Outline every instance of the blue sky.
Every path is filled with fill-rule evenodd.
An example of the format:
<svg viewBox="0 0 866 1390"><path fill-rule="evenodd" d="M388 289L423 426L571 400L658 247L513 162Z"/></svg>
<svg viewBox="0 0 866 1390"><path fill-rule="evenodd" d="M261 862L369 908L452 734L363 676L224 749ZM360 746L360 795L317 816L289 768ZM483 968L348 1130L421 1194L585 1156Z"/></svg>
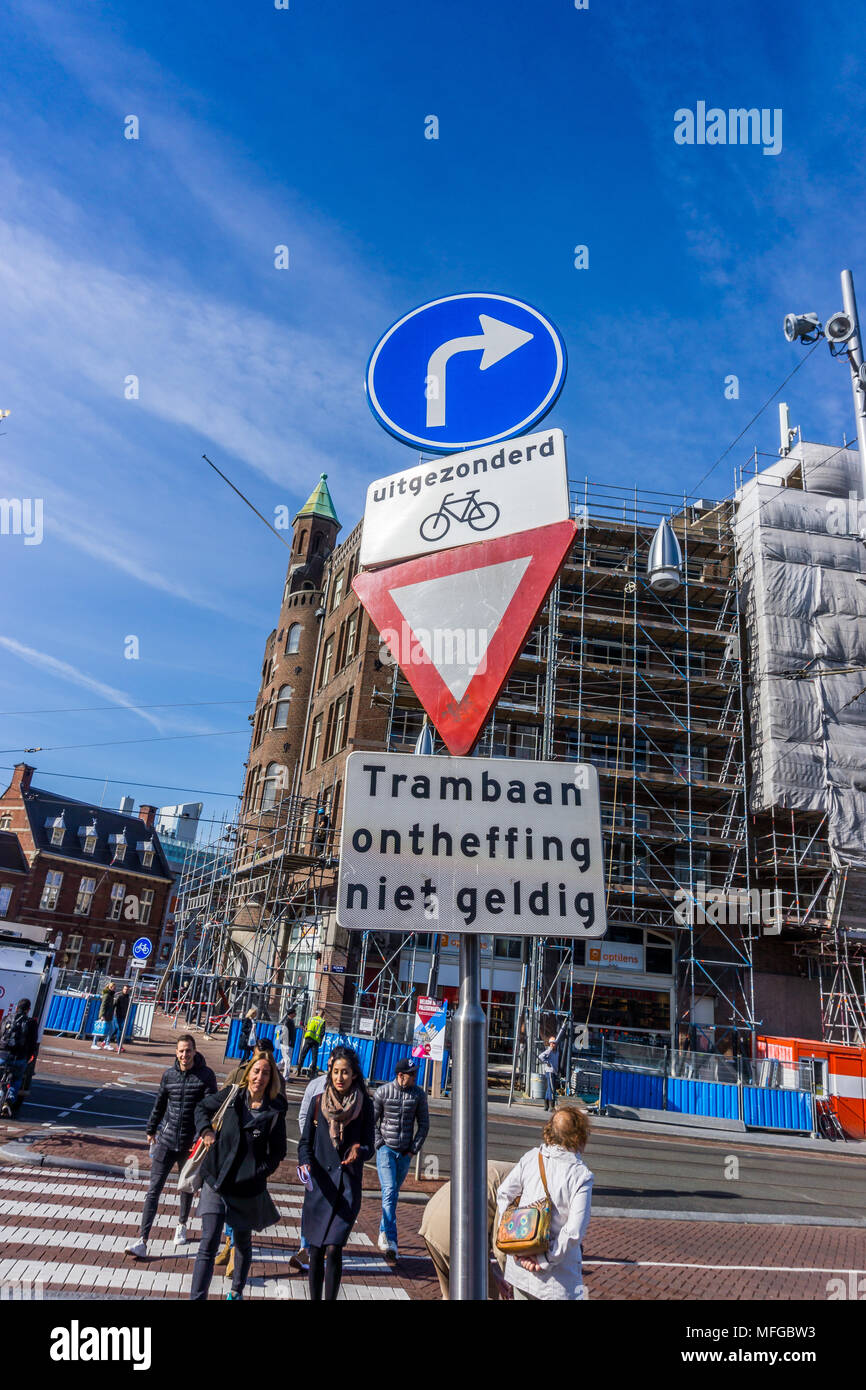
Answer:
<svg viewBox="0 0 866 1390"><path fill-rule="evenodd" d="M266 1L70 5L13 0L5 11L0 153L0 407L13 410L0 441L3 496L44 498L43 544L0 535L0 766L9 767L35 745L40 783L114 805L124 791L156 804L199 798L219 816L239 789L264 640L277 616L286 553L200 459L205 450L266 513L300 504L325 470L346 534L360 514L366 483L415 459L372 421L362 391L366 357L385 327L416 303L460 290L487 289L527 299L553 317L568 344L569 378L549 422L567 430L571 473L689 492L800 358L779 331L785 311L841 308L838 271L850 265L866 303L866 258L862 257L865 75L858 7L836 1L695 6L692 0L594 0L581 12L568 0L352 4L345 0L291 0L287 12ZM674 111L698 103L783 110L783 148L675 145ZM821 347L784 391L805 437L833 442L854 431L847 374ZM707 496L727 493L733 464L778 445L774 405L700 489ZM290 269L274 269L274 246L289 246ZM589 246L589 269L575 270L573 247ZM424 139L425 116L439 117L439 140ZM739 376L739 400L724 399L727 374ZM140 139L124 139L126 116L139 117ZM124 658L126 636L139 637L139 660ZM124 399L127 376L139 377L139 399ZM95 706L100 712L8 714Z"/></svg>

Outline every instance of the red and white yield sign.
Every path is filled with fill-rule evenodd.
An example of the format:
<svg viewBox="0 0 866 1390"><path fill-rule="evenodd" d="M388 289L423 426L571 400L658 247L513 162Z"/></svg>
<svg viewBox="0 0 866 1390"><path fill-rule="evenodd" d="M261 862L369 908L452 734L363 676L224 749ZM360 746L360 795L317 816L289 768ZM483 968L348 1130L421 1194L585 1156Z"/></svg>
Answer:
<svg viewBox="0 0 866 1390"><path fill-rule="evenodd" d="M470 753L558 573L578 529L573 520L560 522L438 553L354 577L353 588L449 750L454 756Z"/></svg>

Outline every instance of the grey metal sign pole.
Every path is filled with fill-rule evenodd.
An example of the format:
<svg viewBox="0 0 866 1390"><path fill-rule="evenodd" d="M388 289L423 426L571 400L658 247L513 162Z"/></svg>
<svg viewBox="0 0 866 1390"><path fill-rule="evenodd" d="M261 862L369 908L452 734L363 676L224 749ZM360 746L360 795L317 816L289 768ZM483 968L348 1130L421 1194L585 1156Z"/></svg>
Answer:
<svg viewBox="0 0 866 1390"><path fill-rule="evenodd" d="M459 959L460 985L459 1005L453 1023L453 1072L451 1162L450 1293L453 1300L484 1301L487 1297L488 1274L487 1185L487 1089L486 1020L481 1004L480 940L478 936L461 934Z"/></svg>

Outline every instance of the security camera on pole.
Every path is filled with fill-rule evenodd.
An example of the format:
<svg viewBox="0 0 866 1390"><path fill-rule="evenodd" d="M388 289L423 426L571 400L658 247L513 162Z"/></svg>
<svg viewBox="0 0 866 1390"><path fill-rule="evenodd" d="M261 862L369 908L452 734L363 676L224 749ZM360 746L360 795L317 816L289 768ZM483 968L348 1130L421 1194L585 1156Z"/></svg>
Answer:
<svg viewBox="0 0 866 1390"><path fill-rule="evenodd" d="M833 357L846 356L850 365L861 473L861 497L866 500L866 370L852 272L846 269L841 272L843 310L837 312L822 326L816 313L788 314L784 320L784 334L789 342L801 341L807 345L825 337Z"/></svg>
<svg viewBox="0 0 866 1390"><path fill-rule="evenodd" d="M369 408L383 428L407 445L444 457L414 465L369 486L355 591L451 755L435 758L423 735L413 755L352 753L345 774L337 923L350 930L406 930L410 913L423 913L438 931L460 935L460 996L453 1028L451 1298L484 1301L488 1285L486 1020L481 1004L480 934L600 936L606 930L597 775L592 767L468 757L575 539L577 525L570 519L564 439L560 430L538 429L562 389L566 368L565 346L556 327L534 307L503 294L469 293L447 296L404 314L379 340L367 366Z"/></svg>

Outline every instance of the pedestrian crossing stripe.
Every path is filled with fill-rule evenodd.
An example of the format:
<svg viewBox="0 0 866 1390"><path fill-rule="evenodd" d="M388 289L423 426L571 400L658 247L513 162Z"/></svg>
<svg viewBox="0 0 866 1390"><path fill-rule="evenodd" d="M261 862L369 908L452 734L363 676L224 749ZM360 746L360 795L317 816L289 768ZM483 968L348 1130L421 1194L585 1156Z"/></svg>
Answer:
<svg viewBox="0 0 866 1390"><path fill-rule="evenodd" d="M50 1261L7 1259L0 1262L0 1285L41 1285L68 1289L70 1296L80 1287L105 1289L136 1298L144 1294L173 1294L180 1297L188 1294L192 1273L160 1273L127 1266L118 1268ZM251 1299L309 1300L309 1288L306 1279L284 1280L252 1274L248 1281L244 1296ZM410 1300L406 1289L394 1285L343 1282L337 1297L342 1300ZM223 1276L214 1276L209 1293L224 1298L231 1288L231 1281Z"/></svg>
<svg viewBox="0 0 866 1390"><path fill-rule="evenodd" d="M4 1200L0 1202L0 1217L17 1217L74 1222L78 1227L93 1222L122 1225L137 1231L139 1227L139 1211L109 1211L100 1207L91 1208L59 1203ZM291 1239L300 1239L300 1225L278 1224L261 1234L269 1238L280 1237ZM176 1219L157 1212L152 1229L161 1228L173 1230L177 1223ZM370 1246L374 1243L364 1232L352 1231L348 1243L363 1246ZM198 1233L201 1224L198 1217L192 1216L186 1223L187 1230L192 1233ZM175 1247L172 1240L171 1245L174 1250L185 1248ZM124 1240L129 1243L129 1235Z"/></svg>

